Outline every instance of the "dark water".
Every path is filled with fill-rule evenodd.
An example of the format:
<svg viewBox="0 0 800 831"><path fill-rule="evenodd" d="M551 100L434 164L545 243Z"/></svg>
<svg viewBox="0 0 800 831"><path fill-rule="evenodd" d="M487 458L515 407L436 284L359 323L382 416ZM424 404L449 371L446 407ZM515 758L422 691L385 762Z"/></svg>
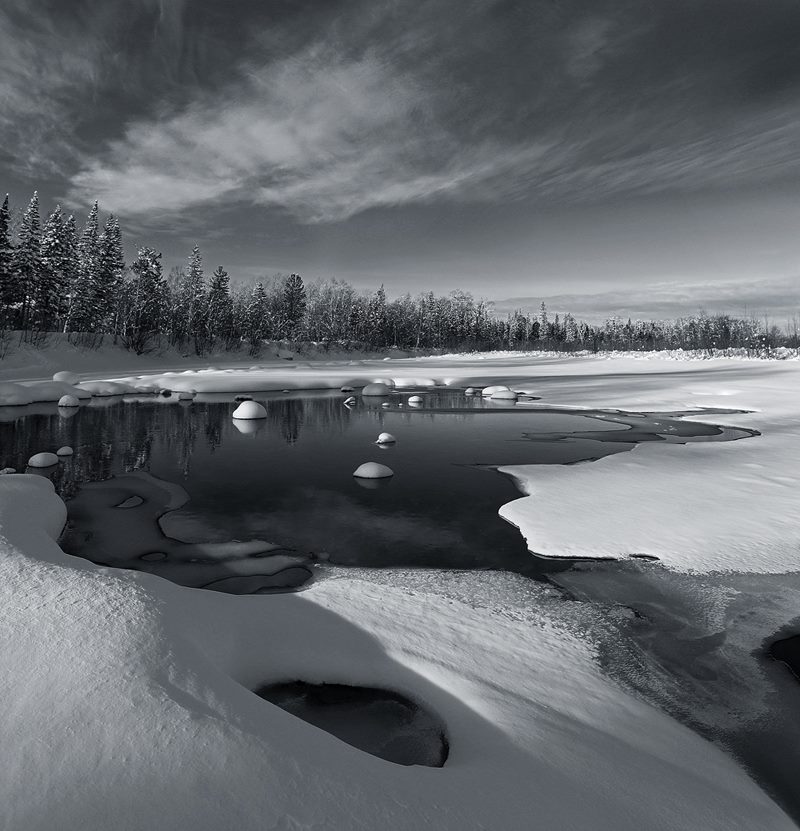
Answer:
<svg viewBox="0 0 800 831"><path fill-rule="evenodd" d="M189 404L155 398L128 401L96 399L66 419L53 406L8 409L0 415L14 419L0 424L1 465L22 469L31 453L71 444L76 454L49 474L66 500L75 496L82 484L137 470L185 487L190 501L161 520L166 533L185 542L217 543L257 538L300 554L310 553L338 564L378 567L401 566L471 569L505 569L532 576L559 568L559 563L530 556L518 531L497 517L498 507L520 495L512 481L493 469L502 464L574 464L633 449L637 442L727 440L751 435L750 431L721 428L654 414L591 413L526 407L501 407L455 390L425 391L422 408L398 407L409 395L360 401L353 410L343 406L344 395L339 392L297 395L253 395L267 406L268 419L252 422L234 422L232 396L209 396ZM379 482L355 479L352 472L366 460L390 465L395 476ZM397 444L384 448L373 443L382 430L395 434Z"/></svg>
<svg viewBox="0 0 800 831"><path fill-rule="evenodd" d="M449 746L443 724L440 719L416 703L397 693L383 689L332 684L314 684L299 681L264 686L255 690L256 695L361 750L396 764L442 767L448 758Z"/></svg>

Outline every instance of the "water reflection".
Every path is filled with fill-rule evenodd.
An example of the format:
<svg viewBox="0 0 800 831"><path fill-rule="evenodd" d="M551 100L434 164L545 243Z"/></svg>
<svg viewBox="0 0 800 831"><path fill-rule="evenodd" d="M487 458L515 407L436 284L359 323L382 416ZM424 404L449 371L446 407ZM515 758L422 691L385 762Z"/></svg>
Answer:
<svg viewBox="0 0 800 831"><path fill-rule="evenodd" d="M508 569L533 576L558 568L557 562L538 563L527 551L519 532L496 516L499 506L519 495L512 481L495 473L495 466L510 464L572 464L628 450L640 441L725 440L751 434L663 416L552 410L519 403L513 410L453 391L427 391L422 409L401 406L410 392L388 396L388 409L359 402L352 409L342 406L346 393L252 394L266 407L268 419L243 423L230 418L235 405L230 395L205 395L182 407L173 399L150 396L122 400L96 399L68 419L63 418L54 404L0 411L0 466L22 469L32 453L70 445L76 453L48 474L64 499L73 501L83 484L142 470L168 482L180 482L191 496L189 503L163 517L162 526L174 539L202 543L257 537L287 548L329 553L333 562L349 565ZM351 472L367 461L388 462L395 472L390 486L367 488ZM378 447L374 441L384 430L398 437L398 446Z"/></svg>

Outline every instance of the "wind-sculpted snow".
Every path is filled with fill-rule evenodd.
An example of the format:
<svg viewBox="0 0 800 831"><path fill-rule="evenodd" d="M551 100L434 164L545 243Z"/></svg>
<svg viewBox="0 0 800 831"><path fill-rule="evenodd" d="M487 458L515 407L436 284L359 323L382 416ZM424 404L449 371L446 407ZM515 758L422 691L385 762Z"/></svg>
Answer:
<svg viewBox="0 0 800 831"><path fill-rule="evenodd" d="M19 474L0 478L0 613L3 764L0 768L0 826L28 831L183 829L358 828L528 831L532 828L671 831L789 831L793 824L729 757L668 717L626 693L600 672L591 640L557 623L532 602L515 603L514 582L502 578L499 592L486 592L492 576L427 573L407 589L387 571L375 582L337 571L302 593L243 598L177 586L152 575L101 568L63 554L56 542L66 511L47 479ZM258 698L250 689L297 678L313 683L347 684L394 691L440 715L447 730L451 753L443 769L395 766L352 747ZM523 581L520 592L550 592Z"/></svg>

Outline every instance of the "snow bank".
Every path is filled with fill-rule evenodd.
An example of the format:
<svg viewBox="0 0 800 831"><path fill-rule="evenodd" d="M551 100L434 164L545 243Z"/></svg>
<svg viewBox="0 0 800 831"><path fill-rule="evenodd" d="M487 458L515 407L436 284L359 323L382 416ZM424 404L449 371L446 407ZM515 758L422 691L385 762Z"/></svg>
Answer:
<svg viewBox="0 0 800 831"><path fill-rule="evenodd" d="M424 574L408 589L387 579L374 583L337 571L302 594L242 598L183 588L148 575L99 568L63 554L55 543L66 512L48 479L23 475L0 478L0 605L3 615L0 685L4 763L0 771L0 826L28 831L173 828L203 831L297 828L470 831L587 828L612 831L788 831L795 826L728 757L671 719L623 691L601 674L587 638L556 624L530 602L509 604L509 593L548 591L503 575ZM451 754L443 769L398 766L363 753L258 698L249 690L288 679L361 685L395 690L438 714L447 726Z"/></svg>
<svg viewBox="0 0 800 831"><path fill-rule="evenodd" d="M79 385L80 388L85 390L93 396L101 397L134 394L138 391L135 386L131 384L109 381L82 381Z"/></svg>

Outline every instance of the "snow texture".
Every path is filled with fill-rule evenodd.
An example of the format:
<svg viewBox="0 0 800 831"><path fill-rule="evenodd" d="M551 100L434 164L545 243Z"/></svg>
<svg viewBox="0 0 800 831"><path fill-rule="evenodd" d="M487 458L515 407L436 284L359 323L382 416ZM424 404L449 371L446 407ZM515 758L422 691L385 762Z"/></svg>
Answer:
<svg viewBox="0 0 800 831"><path fill-rule="evenodd" d="M67 513L47 478L20 475L0 478L0 661L0 724L5 762L0 767L0 827L30 831L142 831L153 828L255 831L304 828L469 831L500 829L507 831L594 829L598 831L789 831L794 825L725 753L621 689L601 673L590 639L553 622L533 604L509 604L507 579L494 594L485 590L504 575L427 574L410 589L384 571L375 583L337 569L302 594L242 598L181 587L149 575L98 567L64 555L56 543ZM290 679L392 689L439 715L447 727L451 754L444 768L401 767L365 754L258 698L251 690Z"/></svg>

